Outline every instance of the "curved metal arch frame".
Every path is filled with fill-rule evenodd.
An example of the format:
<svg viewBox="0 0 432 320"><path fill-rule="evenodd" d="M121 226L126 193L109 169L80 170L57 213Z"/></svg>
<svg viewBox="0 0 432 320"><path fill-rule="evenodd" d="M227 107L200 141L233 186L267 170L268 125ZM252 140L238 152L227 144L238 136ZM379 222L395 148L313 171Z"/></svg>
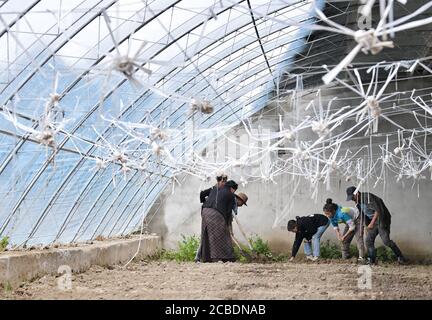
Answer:
<svg viewBox="0 0 432 320"><path fill-rule="evenodd" d="M23 67L16 73L14 77L4 88L0 90L0 96L4 95L4 92L9 88L13 91L13 85L15 81L18 81L19 77L33 64L30 60L27 64L23 64ZM65 35L67 30L56 34L52 40L42 49L38 52L34 54L34 59L36 59L46 51L50 51L50 47L54 45L57 42ZM38 42L41 41L40 37L34 41L29 44L25 49L27 51ZM75 20L69 27L70 28L75 27L73 26L86 15L82 15ZM36 72L40 70L40 66L36 66L33 70L28 77L32 77ZM29 9L25 14L21 14L15 22L16 23L30 13ZM93 1L100 1L90 9L93 9L105 0L95 0ZM22 59L25 54L24 52L19 55L16 60ZM56 27L56 24L53 24L48 31ZM5 33L10 31L10 27L5 29ZM94 19L90 19L90 22L94 21ZM4 102L6 103L11 99L9 99ZM74 10L72 9L68 14L69 14ZM73 33L72 36L76 36ZM38 3L42 1L40 0ZM88 15L89 13L85 14ZM67 38L70 39L70 37ZM17 88L20 89L20 87Z"/></svg>
<svg viewBox="0 0 432 320"><path fill-rule="evenodd" d="M41 220L42 221L47 208L50 206L53 200L56 196L63 186L64 184L62 183L61 187L56 191L59 191L55 193L52 198L49 202L40 219L38 219L38 220L35 227L31 232L30 237L34 235L35 232L40 224ZM65 180L65 182L69 180L69 178L72 176L72 172L68 174ZM30 188L28 188L28 192L29 192L35 181L36 180L32 180L32 182L30 186ZM121 84L119 84L114 87L116 88L120 87ZM65 144L62 142L59 149ZM113 93L115 89L114 89L109 93L111 94ZM185 33L186 34L191 32L191 30L190 30ZM81 163L80 161L79 164L77 166L78 168ZM45 167L42 169L44 172ZM160 15L163 12L159 12ZM225 8L224 10L229 10ZM148 23L150 21L149 19ZM75 131L74 129L73 133ZM18 206L14 207L17 208L17 207ZM127 38L126 36L125 39Z"/></svg>
<svg viewBox="0 0 432 320"><path fill-rule="evenodd" d="M85 72L72 83L65 91L62 95L66 94L69 90L70 91L73 86L76 85L77 82L80 81L91 68L90 68ZM190 29L185 33L174 40L177 40L183 36L191 32L194 29ZM123 82L121 83L120 83L112 89L112 91L116 90L119 86L120 87ZM224 8L223 12L227 10L232 9L230 8ZM124 41L129 36L125 36L123 40ZM151 19L147 21L147 23L151 21ZM196 26L195 27L195 28L199 26L200 24ZM284 8L282 9L277 9L279 10L283 10ZM161 14L163 11L160 12L160 13ZM205 50L207 47L204 48L204 49ZM157 55L158 53L154 54ZM240 29L242 27L241 25ZM105 55L101 56L104 57L104 56ZM163 76L166 77L166 76L167 75ZM108 50L111 51L113 50ZM16 153L16 150L15 151Z"/></svg>
<svg viewBox="0 0 432 320"><path fill-rule="evenodd" d="M25 139L22 140L16 145L3 162L0 168L0 175L12 159L13 157L20 149L23 146L27 139L30 135L27 134ZM85 23L85 25L82 25L79 29L83 28L94 20L98 15L95 16L95 17ZM35 68L31 73L32 75L27 79L26 84L30 79L31 77L36 74L37 70ZM16 93L12 95L7 99L6 98L4 105L6 105L7 101L10 101ZM50 55L45 62L46 63L51 57L52 59L52 55ZM113 4L119 0L115 0L110 2ZM33 126L35 129L37 126L36 122ZM21 115L18 116L22 117L26 117L27 116ZM68 42L64 42L62 46L66 44ZM100 2L105 1L109 2L110 1L104 0ZM0 109L3 110L3 109L0 105ZM81 31L79 30L76 32L78 33ZM84 16L82 16L78 19L80 19ZM42 52L38 54L38 55L42 54ZM28 120L31 117L27 117ZM106 6L105 9L107 8ZM41 66L43 65L42 63Z"/></svg>
<svg viewBox="0 0 432 320"><path fill-rule="evenodd" d="M101 221L102 222L104 219L101 220ZM70 175L72 173L71 171ZM280 63L280 62L279 61L279 63ZM68 174L68 176L69 176L69 175ZM125 187L126 187L126 186L125 185ZM50 202L51 204L51 201ZM111 206L112 206L112 205L111 204Z"/></svg>
<svg viewBox="0 0 432 320"><path fill-rule="evenodd" d="M125 227L121 233L122 234L124 234L125 230L129 227L129 225L134 218L139 209L142 205L141 203L136 209L137 206L132 207L130 211L132 213L130 213L126 215L131 215L130 222ZM260 96L258 98L254 100L256 101L263 100L262 98L266 98L268 93L269 92L265 92ZM149 212L147 211L151 209L152 204L146 208L144 214L146 214ZM111 234L115 227L117 223L115 224L114 224L112 229L109 234ZM163 190L169 182L168 180L163 187L161 189ZM137 193L130 201L130 202L134 201L132 200L137 197ZM126 187L124 188L129 187L130 190L134 186L124 186ZM263 83L267 83L267 79L264 80ZM231 115L223 115L222 116L228 117ZM157 195L154 197L156 198L159 196ZM214 120L218 122L218 119ZM102 234L103 232L105 230L102 230ZM134 213L133 209L134 210L136 211ZM144 199L142 203L145 201ZM253 102L254 101L250 102L253 103ZM187 151L188 150L184 151L187 152ZM126 205L129 206L129 205L130 204ZM120 229L122 229L121 226Z"/></svg>
<svg viewBox="0 0 432 320"><path fill-rule="evenodd" d="M285 61L283 60L281 60L274 64L274 65L281 64ZM114 205L113 204L117 201L117 197L115 200L114 198L112 205L111 203L110 208ZM101 224L102 223L104 219L105 221L105 217L101 220ZM262 84L263 84L267 81L263 81ZM107 212L105 216L109 215L108 214L108 212ZM127 207L130 205L128 204L125 206ZM264 97L268 92L263 95ZM126 184L124 188L128 187L127 186ZM108 187L110 183L108 183L107 185ZM133 198L131 198L131 201L133 201ZM104 230L103 228L102 232L102 234ZM135 103L137 102L133 102L133 104ZM115 226L116 225L114 225L113 230ZM293 43L295 41L294 39ZM154 108L157 109L157 108L158 107Z"/></svg>
<svg viewBox="0 0 432 320"><path fill-rule="evenodd" d="M8 217L5 222L0 229L0 233L3 233L6 227L10 220L10 219L18 208L20 204L25 198L26 195L30 190L35 183L43 173L56 154L56 152L54 152L41 167L35 177L31 181L29 185L28 185L9 216ZM71 133L75 133L87 119L91 117L98 108L98 104L96 104L75 126ZM66 144L69 139L67 136L62 142L58 145L57 152ZM76 85L81 79L81 77L73 82L66 91L70 91L72 87ZM105 99L110 96L111 96L114 90L110 91L105 97ZM101 10L95 17L99 16L103 10ZM23 145L25 141L22 141L21 146ZM114 44L113 46L111 50L114 50ZM122 40L127 39L127 36ZM86 73L90 71L89 68ZM11 158L14 156L11 154ZM115 0L114 3L117 1ZM161 14L162 12L158 13Z"/></svg>
<svg viewBox="0 0 432 320"><path fill-rule="evenodd" d="M69 91L83 79L87 73L91 71L92 66L85 71L68 86L62 93L60 99L66 95ZM89 20L84 24L80 26L74 35L77 34L95 19L101 15L101 13L111 6L115 4L118 0L110 1L110 5L106 6L103 8ZM6 161L3 162L0 172L1 173L13 157L16 152L23 146L25 140L22 140L12 151L9 155ZM83 121L78 123L79 126L93 114L95 110L91 109L89 113L83 117ZM23 86L36 74L37 70L35 68L31 73L31 74L22 85ZM52 53L40 66L42 66L50 60L53 56ZM56 52L62 48L67 42L66 40L62 45L52 52ZM95 65L104 58L106 54L100 57L94 65ZM156 16L149 18L146 23L148 23L153 20ZM127 34L121 41L125 41L129 36L131 34ZM159 12L160 15L167 10L168 10L172 7L170 6L163 11ZM58 151L64 146L64 143L60 143ZM114 50L114 44L108 51L108 53ZM182 0L173 0L176 1L173 5L174 5L180 2ZM9 101L10 100L16 93L9 97ZM32 127L36 128L37 124ZM82 19L82 16L78 19ZM144 26L144 23L140 28ZM69 139L66 137L66 141ZM20 91L18 89L16 92Z"/></svg>
<svg viewBox="0 0 432 320"><path fill-rule="evenodd" d="M14 80L9 83L8 86L13 92L8 95L1 104L5 105L36 75L39 68L45 65L61 48L67 44L70 39L74 37L79 33L87 26L100 16L102 12L106 10L120 0L100 0L99 3L92 8L93 10L98 5L102 3L105 4L96 14L90 11L80 17L72 23L70 28L75 27L75 28L70 30L68 29L61 33L51 41L52 42L34 56L35 59L42 59L37 68L32 69L21 83L16 85L14 89L12 89L14 81L18 81L18 76L25 72L31 64L30 61L17 75ZM88 16L91 18L84 20L82 24L77 25L78 22ZM47 51L50 52L46 57L41 56ZM0 95L6 95L5 91L4 89Z"/></svg>
<svg viewBox="0 0 432 320"><path fill-rule="evenodd" d="M39 3L43 0L37 0L35 1L23 11L18 15L18 17L9 23L8 26L9 29L15 25L18 21L30 11ZM6 32L7 34L7 28L6 28L0 32L0 39ZM7 2L6 0L4 3L0 5L0 8L4 6Z"/></svg>

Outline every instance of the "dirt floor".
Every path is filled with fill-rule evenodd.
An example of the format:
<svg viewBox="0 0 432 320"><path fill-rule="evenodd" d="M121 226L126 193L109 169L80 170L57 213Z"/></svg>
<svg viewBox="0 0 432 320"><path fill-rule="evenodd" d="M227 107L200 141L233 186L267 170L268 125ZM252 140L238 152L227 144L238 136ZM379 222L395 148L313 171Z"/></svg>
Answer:
<svg viewBox="0 0 432 320"><path fill-rule="evenodd" d="M411 265L403 266L392 264L384 264L372 267L372 289L358 289L358 265L354 263L324 262L309 262L258 264L225 263L205 264L147 261L132 262L125 270L122 266L104 268L95 266L83 274L72 274L72 291L63 291L58 289L59 277L47 276L10 291L2 290L0 298L7 299L432 299L432 266Z"/></svg>

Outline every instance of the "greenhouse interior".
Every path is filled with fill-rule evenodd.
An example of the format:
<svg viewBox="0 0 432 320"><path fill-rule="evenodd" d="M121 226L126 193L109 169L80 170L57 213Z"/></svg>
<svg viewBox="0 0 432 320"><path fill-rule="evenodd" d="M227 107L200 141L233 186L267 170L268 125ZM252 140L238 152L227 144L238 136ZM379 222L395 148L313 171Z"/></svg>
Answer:
<svg viewBox="0 0 432 320"><path fill-rule="evenodd" d="M328 299L371 300L432 299L432 86L432 0L0 0L0 299L178 299L269 300Z"/></svg>

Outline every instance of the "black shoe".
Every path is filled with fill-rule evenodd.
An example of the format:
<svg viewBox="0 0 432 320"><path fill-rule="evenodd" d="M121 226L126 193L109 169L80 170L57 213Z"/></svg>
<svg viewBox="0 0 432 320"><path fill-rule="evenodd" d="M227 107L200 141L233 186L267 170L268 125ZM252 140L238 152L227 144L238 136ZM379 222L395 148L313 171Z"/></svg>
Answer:
<svg viewBox="0 0 432 320"><path fill-rule="evenodd" d="M401 256L402 257L398 257L397 261L400 265L404 265L408 264L408 261L405 257Z"/></svg>
<svg viewBox="0 0 432 320"><path fill-rule="evenodd" d="M376 259L375 261L374 261L369 258L367 260L367 265L373 266L371 265L377 265Z"/></svg>

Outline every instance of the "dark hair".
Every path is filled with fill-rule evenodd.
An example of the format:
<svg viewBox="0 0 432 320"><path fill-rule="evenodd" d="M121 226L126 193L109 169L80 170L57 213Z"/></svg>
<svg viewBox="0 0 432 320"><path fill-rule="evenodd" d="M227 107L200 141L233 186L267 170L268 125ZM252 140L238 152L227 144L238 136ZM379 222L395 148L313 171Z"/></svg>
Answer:
<svg viewBox="0 0 432 320"><path fill-rule="evenodd" d="M296 226L297 226L297 222L294 220L289 220L287 226L288 231L293 231Z"/></svg>
<svg viewBox="0 0 432 320"><path fill-rule="evenodd" d="M328 198L326 201L326 203L323 208L323 211L327 211L334 212L337 210L338 206L335 202L334 204L333 201L331 198Z"/></svg>
<svg viewBox="0 0 432 320"><path fill-rule="evenodd" d="M217 182L225 181L226 182L228 178L227 175L223 175L225 174L218 176L216 178Z"/></svg>
<svg viewBox="0 0 432 320"><path fill-rule="evenodd" d="M232 188L235 190L239 189L238 188L238 184L235 181L231 180L230 180L225 183L225 187Z"/></svg>

